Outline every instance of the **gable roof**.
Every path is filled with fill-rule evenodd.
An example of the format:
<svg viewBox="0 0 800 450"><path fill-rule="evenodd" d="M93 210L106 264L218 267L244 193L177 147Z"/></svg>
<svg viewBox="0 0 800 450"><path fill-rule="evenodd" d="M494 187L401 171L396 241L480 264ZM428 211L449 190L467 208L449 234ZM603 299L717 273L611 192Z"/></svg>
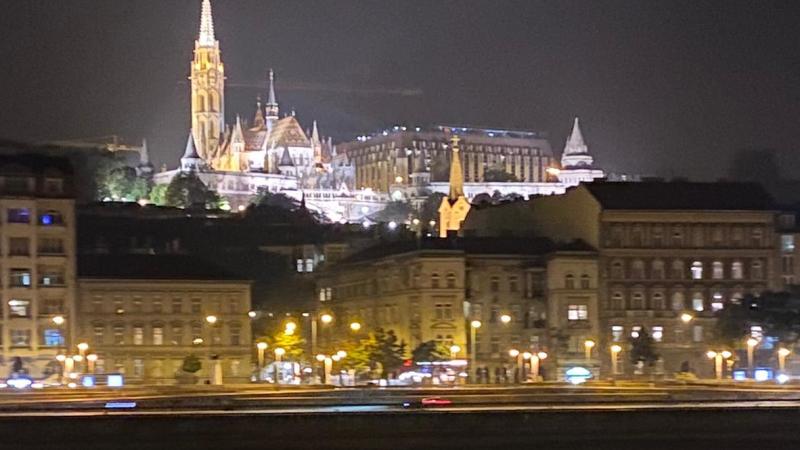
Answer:
<svg viewBox="0 0 800 450"><path fill-rule="evenodd" d="M268 147L274 146L278 147L287 146L304 146L309 147L311 144L309 139L297 120L294 116L288 116L279 120L274 124L268 137Z"/></svg>
<svg viewBox="0 0 800 450"><path fill-rule="evenodd" d="M693 182L594 182L581 185L599 202L603 209L632 210L752 210L768 211L776 208L772 199L760 184L750 183L720 182L711 183Z"/></svg>

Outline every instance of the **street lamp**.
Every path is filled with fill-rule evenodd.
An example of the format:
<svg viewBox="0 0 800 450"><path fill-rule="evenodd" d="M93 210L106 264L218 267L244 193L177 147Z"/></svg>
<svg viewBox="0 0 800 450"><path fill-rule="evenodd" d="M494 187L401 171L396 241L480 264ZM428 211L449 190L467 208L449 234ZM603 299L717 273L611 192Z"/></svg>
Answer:
<svg viewBox="0 0 800 450"><path fill-rule="evenodd" d="M207 317L206 315L206 320L210 325L214 325L218 320L218 318L214 315L208 315Z"/></svg>
<svg viewBox="0 0 800 450"><path fill-rule="evenodd" d="M507 325L508 324L511 322L512 318L511 316L507 314L504 314L500 316L500 320L502 323Z"/></svg>
<svg viewBox="0 0 800 450"><path fill-rule="evenodd" d="M248 317L252 319L256 318L257 314L256 311L249 311L248 313Z"/></svg>
<svg viewBox="0 0 800 450"><path fill-rule="evenodd" d="M754 352L754 348L758 345L759 341L753 337L749 337L746 342L747 346L748 369L752 374L753 366Z"/></svg>
<svg viewBox="0 0 800 450"><path fill-rule="evenodd" d="M584 343L585 353L585 358L588 362L591 358L592 350L595 346L596 345L594 341L590 339L586 339Z"/></svg>
<svg viewBox="0 0 800 450"><path fill-rule="evenodd" d="M615 377L618 373L618 356L622 349L620 345L615 344L610 347L611 353L612 373Z"/></svg>
<svg viewBox="0 0 800 450"><path fill-rule="evenodd" d="M694 318L694 316L692 314L688 313L685 313L681 314L680 318L683 323L687 324L693 320Z"/></svg>
<svg viewBox="0 0 800 450"><path fill-rule="evenodd" d="M362 327L362 325L358 322L351 322L349 326L352 332L358 332Z"/></svg>
<svg viewBox="0 0 800 450"><path fill-rule="evenodd" d="M82 361L84 358L89 347L89 344L85 342L80 342L82 343L77 344L77 347Z"/></svg>
<svg viewBox="0 0 800 450"><path fill-rule="evenodd" d="M90 373L94 373L95 371L95 364L98 359L98 355L93 353L88 355L87 354L86 358L88 366L88 372Z"/></svg>
<svg viewBox="0 0 800 450"><path fill-rule="evenodd" d="M268 347L268 344L265 342L259 342L255 345L258 351L258 361L259 379L261 379L261 372L263 368L265 361L265 351Z"/></svg>
<svg viewBox="0 0 800 450"><path fill-rule="evenodd" d="M545 352L541 351L530 356L531 364L531 369L533 380L535 382L539 380L540 366L542 361L547 358L548 354Z"/></svg>
<svg viewBox="0 0 800 450"><path fill-rule="evenodd" d="M275 384L280 386L280 366L282 361L282 357L286 354L286 350L280 347L274 348L275 362Z"/></svg>
<svg viewBox="0 0 800 450"><path fill-rule="evenodd" d="M790 350L784 347L782 347L778 350L779 362L779 370L782 374L785 370L785 366L786 358L791 352Z"/></svg>
<svg viewBox="0 0 800 450"><path fill-rule="evenodd" d="M476 356L476 339L477 329L481 327L482 323L478 320L474 320L470 322L470 331L471 359L469 367L472 373L473 381L475 381L475 374L477 369L476 364L477 357Z"/></svg>
<svg viewBox="0 0 800 450"><path fill-rule="evenodd" d="M65 319L63 316L59 315L52 317L52 321L54 324L59 326L64 324L65 323Z"/></svg>
<svg viewBox="0 0 800 450"><path fill-rule="evenodd" d="M457 345L451 345L449 349L450 350L450 354L451 360L452 360L456 359L457 355L461 350L461 347Z"/></svg>
<svg viewBox="0 0 800 450"><path fill-rule="evenodd" d="M517 382L521 382L524 378L524 366L523 359L522 355L520 351L516 349L512 349L508 352L510 357L515 359L516 369L516 373L515 377Z"/></svg>

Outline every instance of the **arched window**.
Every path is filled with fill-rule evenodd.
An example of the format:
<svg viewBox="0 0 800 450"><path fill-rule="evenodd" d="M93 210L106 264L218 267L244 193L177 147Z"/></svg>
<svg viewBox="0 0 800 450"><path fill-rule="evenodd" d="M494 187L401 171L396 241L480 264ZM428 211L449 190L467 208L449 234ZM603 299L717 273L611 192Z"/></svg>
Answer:
<svg viewBox="0 0 800 450"><path fill-rule="evenodd" d="M736 261L732 263L731 270L731 278L736 279L742 279L743 277L743 266L742 262L738 261Z"/></svg>
<svg viewBox="0 0 800 450"><path fill-rule="evenodd" d="M722 310L724 307L724 298L722 292L719 290L715 290L712 295L711 302L711 311L716 312Z"/></svg>
<svg viewBox="0 0 800 450"><path fill-rule="evenodd" d="M718 261L714 261L712 264L712 279L717 279L715 280L723 279L724 277L724 267L722 262Z"/></svg>
<svg viewBox="0 0 800 450"><path fill-rule="evenodd" d="M731 295L731 303L736 304L740 304L744 296L744 290L743 286L739 285L738 285L734 287L733 292Z"/></svg>
<svg viewBox="0 0 800 450"><path fill-rule="evenodd" d="M624 278L624 269L623 262L619 260L615 260L617 261L612 262L611 269L611 278L620 279Z"/></svg>
<svg viewBox="0 0 800 450"><path fill-rule="evenodd" d="M672 264L671 277L673 279L683 279L685 271L684 264L682 260L674 260Z"/></svg>
<svg viewBox="0 0 800 450"><path fill-rule="evenodd" d="M705 309L704 300L702 293L697 292L693 294L692 299L692 309L699 312L699 311L703 311Z"/></svg>
<svg viewBox="0 0 800 450"><path fill-rule="evenodd" d="M631 267L631 278L636 279L645 279L645 266L643 260L633 260Z"/></svg>
<svg viewBox="0 0 800 450"><path fill-rule="evenodd" d="M620 291L613 291L611 298L611 302L610 309L613 310L624 310L624 294Z"/></svg>
<svg viewBox="0 0 800 450"><path fill-rule="evenodd" d="M590 289L591 285L590 278L588 274L584 274L581 276L580 287L582 289Z"/></svg>
<svg viewBox="0 0 800 450"><path fill-rule="evenodd" d="M683 292L675 292L672 294L671 307L672 305L672 310L677 311L681 311L685 309L685 298Z"/></svg>
<svg viewBox="0 0 800 450"><path fill-rule="evenodd" d="M664 294L661 292L653 292L651 299L651 309L657 310L661 310L665 309L665 303Z"/></svg>
<svg viewBox="0 0 800 450"><path fill-rule="evenodd" d="M645 309L645 305L644 294L640 291L635 291L631 297L631 309L640 310Z"/></svg>
<svg viewBox="0 0 800 450"><path fill-rule="evenodd" d="M653 279L660 280L664 279L664 262L660 260L653 260L651 267L651 278Z"/></svg>
<svg viewBox="0 0 800 450"><path fill-rule="evenodd" d="M752 261L751 266L751 278L756 279L762 279L763 277L763 265L761 261L757 259Z"/></svg>
<svg viewBox="0 0 800 450"><path fill-rule="evenodd" d="M450 288L455 288L456 286L456 277L454 273L451 272L447 274L446 279L447 287Z"/></svg>
<svg viewBox="0 0 800 450"><path fill-rule="evenodd" d="M574 275L572 274L567 274L565 277L565 288L568 289L574 289L575 287L575 282Z"/></svg>
<svg viewBox="0 0 800 450"><path fill-rule="evenodd" d="M694 261L692 264L691 269L692 279L699 280L703 278L703 265L702 263L698 261Z"/></svg>
<svg viewBox="0 0 800 450"><path fill-rule="evenodd" d="M434 288L439 288L440 286L440 277L438 273L433 273L431 276L431 287Z"/></svg>

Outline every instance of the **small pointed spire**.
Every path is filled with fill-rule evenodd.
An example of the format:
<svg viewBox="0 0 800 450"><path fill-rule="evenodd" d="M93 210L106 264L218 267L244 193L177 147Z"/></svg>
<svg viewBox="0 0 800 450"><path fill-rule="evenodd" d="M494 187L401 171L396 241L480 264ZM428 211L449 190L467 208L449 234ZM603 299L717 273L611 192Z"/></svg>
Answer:
<svg viewBox="0 0 800 450"><path fill-rule="evenodd" d="M582 167L591 167L593 163L593 159L589 153L588 147L585 142L579 124L579 119L575 117L573 127L571 134L567 140L562 154L561 163L562 169Z"/></svg>
<svg viewBox="0 0 800 450"><path fill-rule="evenodd" d="M199 156L197 152L192 131L190 131L187 141L184 154L182 158L194 158L199 159Z"/></svg>
<svg viewBox="0 0 800 450"><path fill-rule="evenodd" d="M585 146L585 144L579 124L579 117L575 117L572 132L568 140L568 146L577 147Z"/></svg>
<svg viewBox="0 0 800 450"><path fill-rule="evenodd" d="M269 106L273 105L277 106L277 104L274 86L274 73L273 69L270 69L269 74L269 93L267 105Z"/></svg>
<svg viewBox="0 0 800 450"><path fill-rule="evenodd" d="M258 129L262 128L265 124L265 119L262 107L260 94L257 96L256 109L255 116L253 122L253 127Z"/></svg>
<svg viewBox="0 0 800 450"><path fill-rule="evenodd" d="M211 6L210 0L203 0L201 11L201 18L200 31L198 41L199 45L205 47L214 47L216 44Z"/></svg>
<svg viewBox="0 0 800 450"><path fill-rule="evenodd" d="M460 158L460 149L459 145L460 139L456 134L451 139L452 158L450 168L449 189L449 197L451 201L455 201L460 197L464 197L464 186L463 173Z"/></svg>

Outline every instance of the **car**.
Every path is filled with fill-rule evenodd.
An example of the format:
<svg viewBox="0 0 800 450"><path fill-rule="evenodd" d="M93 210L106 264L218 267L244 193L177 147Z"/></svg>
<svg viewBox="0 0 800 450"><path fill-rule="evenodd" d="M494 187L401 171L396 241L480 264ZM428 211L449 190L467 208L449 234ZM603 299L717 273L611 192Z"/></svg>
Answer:
<svg viewBox="0 0 800 450"><path fill-rule="evenodd" d="M436 407L449 406L454 403L450 400L445 398L439 397L426 397L422 398L404 401L402 407L409 409L414 409Z"/></svg>

